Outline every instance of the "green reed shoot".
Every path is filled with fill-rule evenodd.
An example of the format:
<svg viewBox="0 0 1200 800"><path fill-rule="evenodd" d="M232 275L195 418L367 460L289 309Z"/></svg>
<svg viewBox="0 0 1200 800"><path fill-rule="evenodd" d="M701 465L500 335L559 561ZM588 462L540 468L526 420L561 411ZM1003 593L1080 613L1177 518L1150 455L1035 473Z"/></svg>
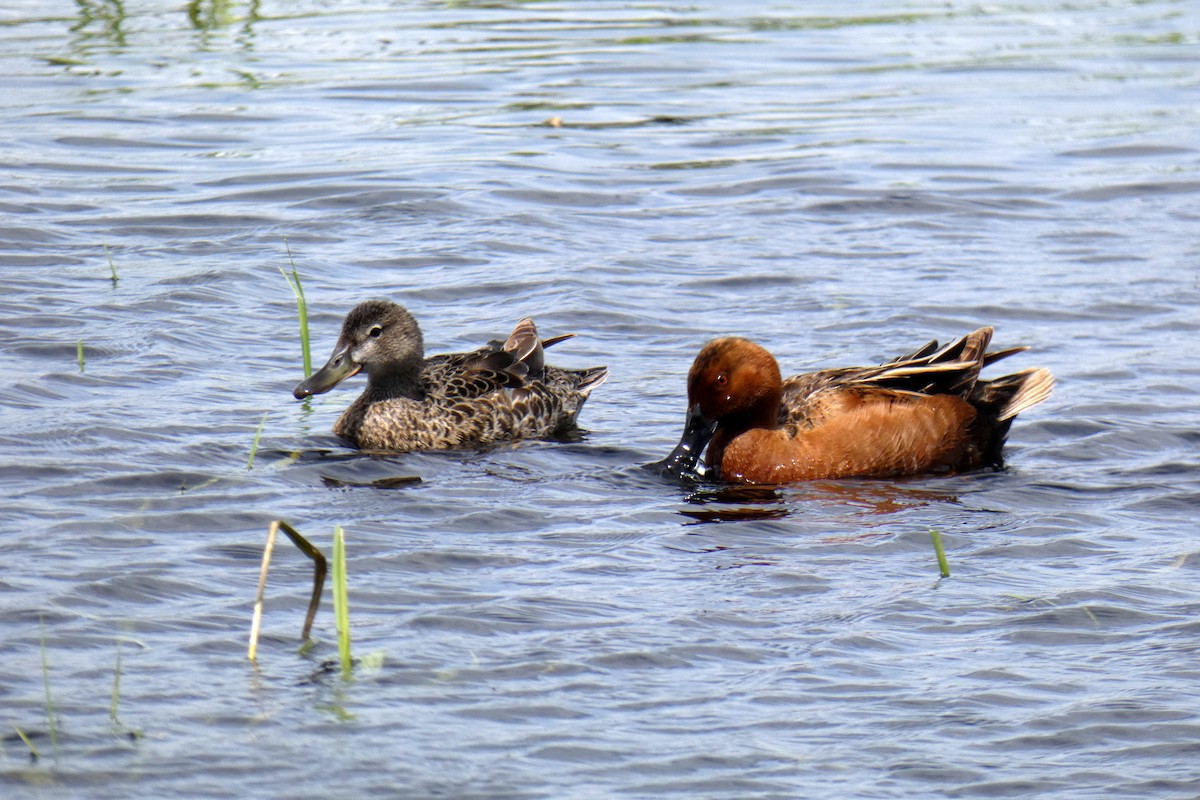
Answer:
<svg viewBox="0 0 1200 800"><path fill-rule="evenodd" d="M54 709L50 684L48 658L45 639L44 620L39 619L40 635L41 664L45 696L45 711L50 739L56 759L58 755L58 719Z"/></svg>
<svg viewBox="0 0 1200 800"><path fill-rule="evenodd" d="M110 268L112 285L115 290L118 285L118 276L114 261L106 243L104 247L105 252Z"/></svg>
<svg viewBox="0 0 1200 800"><path fill-rule="evenodd" d="M282 268L279 269L292 290L296 300L298 314L304 371L306 378L312 375L312 366L307 307L299 274L293 259L289 244L285 240L291 269L290 274Z"/></svg>
<svg viewBox="0 0 1200 800"><path fill-rule="evenodd" d="M333 595L338 641L339 657L342 669L343 677L349 677L352 668L351 645L347 597L347 578L344 537L344 531L339 525L334 528L333 553Z"/></svg>
<svg viewBox="0 0 1200 800"><path fill-rule="evenodd" d="M41 758L40 753L26 734L18 727L14 724L14 729L17 735L25 744L30 751L32 758L36 760Z"/></svg>
<svg viewBox="0 0 1200 800"><path fill-rule="evenodd" d="M249 455L246 467L247 470L251 470L253 465L256 453L259 445L261 434L264 428L269 412L265 412L257 428L252 441Z"/></svg>
<svg viewBox="0 0 1200 800"><path fill-rule="evenodd" d="M939 567L941 577L946 578L950 577L950 571L941 538L940 532L935 529L930 531L933 544Z"/></svg>
<svg viewBox="0 0 1200 800"><path fill-rule="evenodd" d="M77 340L77 360L80 373L85 372L85 359L83 342L81 338Z"/></svg>

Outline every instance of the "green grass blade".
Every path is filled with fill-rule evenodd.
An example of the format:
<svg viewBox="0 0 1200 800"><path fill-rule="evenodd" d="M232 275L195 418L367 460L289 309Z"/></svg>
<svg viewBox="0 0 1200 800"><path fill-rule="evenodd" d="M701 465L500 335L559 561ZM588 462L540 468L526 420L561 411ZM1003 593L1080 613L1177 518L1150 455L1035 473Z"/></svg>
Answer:
<svg viewBox="0 0 1200 800"><path fill-rule="evenodd" d="M41 664L45 697L45 711L49 735L56 759L58 755L58 721L54 709L50 684L48 658L45 641L44 620L39 619L40 635Z"/></svg>
<svg viewBox="0 0 1200 800"><path fill-rule="evenodd" d="M260 440L261 434L264 428L267 419L270 412L266 412L263 416L253 438L249 455L246 467L247 470L251 470L253 465Z"/></svg>
<svg viewBox="0 0 1200 800"><path fill-rule="evenodd" d="M338 642L339 657L344 677L349 677L352 669L351 645L347 596L347 577L343 528L337 526L334 530L333 555L333 581L334 603Z"/></svg>
<svg viewBox="0 0 1200 800"><path fill-rule="evenodd" d="M307 306L300 277L290 250L290 244L285 241L285 245L287 249L291 270L290 274L281 267L280 271L292 290L296 300L299 322L304 372L306 378L312 375L312 366Z"/></svg>
<svg viewBox="0 0 1200 800"><path fill-rule="evenodd" d="M950 571L941 538L940 532L935 529L930 531L941 576L947 579L950 575Z"/></svg>
<svg viewBox="0 0 1200 800"><path fill-rule="evenodd" d="M18 727L14 724L14 729L19 737L24 743L30 751L32 757L36 760L41 757L39 752L25 733Z"/></svg>

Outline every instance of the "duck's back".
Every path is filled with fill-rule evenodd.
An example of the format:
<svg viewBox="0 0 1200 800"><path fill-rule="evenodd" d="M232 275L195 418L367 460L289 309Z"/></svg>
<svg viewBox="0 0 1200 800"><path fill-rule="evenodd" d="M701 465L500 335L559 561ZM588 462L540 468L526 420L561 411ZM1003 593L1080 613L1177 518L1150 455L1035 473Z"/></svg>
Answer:
<svg viewBox="0 0 1200 800"><path fill-rule="evenodd" d="M1014 416L1048 397L1054 381L1048 370L1033 369L989 381L978 378L982 367L1025 348L986 353L992 331L984 327L938 350L936 341L881 366L824 370L792 376L784 381L777 431L753 431L730 443L723 455L722 473L760 483L854 476L885 477L1001 466L1003 444Z"/></svg>
<svg viewBox="0 0 1200 800"><path fill-rule="evenodd" d="M424 362L418 392L379 394L368 389L345 411L334 426L334 433L356 442L362 448L400 452L487 447L504 441L556 437L571 429L590 391L608 376L604 367L572 371L543 365L534 375L518 354L504 349L503 343L494 342L474 352L433 356Z"/></svg>

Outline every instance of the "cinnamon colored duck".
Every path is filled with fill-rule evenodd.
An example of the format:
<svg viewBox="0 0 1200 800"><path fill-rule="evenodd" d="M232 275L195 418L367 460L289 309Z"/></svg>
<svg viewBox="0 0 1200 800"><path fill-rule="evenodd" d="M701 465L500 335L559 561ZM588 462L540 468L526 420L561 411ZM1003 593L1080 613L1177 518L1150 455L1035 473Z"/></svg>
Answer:
<svg viewBox="0 0 1200 800"><path fill-rule="evenodd" d="M1022 346L987 353L994 329L985 326L939 349L936 341L880 366L828 369L782 379L776 360L766 349L742 337L714 339L701 349L688 375L688 411L683 437L669 457L655 466L665 474L677 477L692 474L707 444L708 477L725 481L764 484L851 477L885 477L954 472L1001 466L1004 440L1015 416L1048 398L1055 380L1047 369L1031 369L990 380L979 378L983 367L1028 348Z"/></svg>
<svg viewBox="0 0 1200 800"><path fill-rule="evenodd" d="M415 319L402 306L381 299L362 302L347 315L331 359L317 372L294 388L297 400L327 391L362 370L367 374L367 388L338 418L332 432L365 449L400 452L484 447L507 441L561 436L573 429L585 400L607 377L606 366L571 371L544 364L544 349L574 334L541 340L532 319L522 319L506 341L494 341L472 352L425 357L422 333Z"/></svg>

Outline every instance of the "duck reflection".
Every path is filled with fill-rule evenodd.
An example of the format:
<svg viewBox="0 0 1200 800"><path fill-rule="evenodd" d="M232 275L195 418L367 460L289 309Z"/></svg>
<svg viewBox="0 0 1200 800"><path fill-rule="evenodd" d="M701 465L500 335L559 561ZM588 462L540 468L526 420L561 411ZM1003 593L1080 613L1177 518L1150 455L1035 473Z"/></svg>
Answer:
<svg viewBox="0 0 1200 800"><path fill-rule="evenodd" d="M682 508L678 513L699 523L715 523L754 520L773 520L785 518L795 509L814 504L871 516L892 514L900 511L934 503L958 502L958 494L892 483L845 481L821 481L787 487L736 484L707 486L688 495L686 502L698 508Z"/></svg>

